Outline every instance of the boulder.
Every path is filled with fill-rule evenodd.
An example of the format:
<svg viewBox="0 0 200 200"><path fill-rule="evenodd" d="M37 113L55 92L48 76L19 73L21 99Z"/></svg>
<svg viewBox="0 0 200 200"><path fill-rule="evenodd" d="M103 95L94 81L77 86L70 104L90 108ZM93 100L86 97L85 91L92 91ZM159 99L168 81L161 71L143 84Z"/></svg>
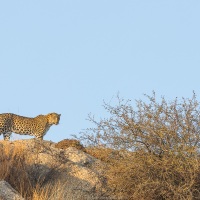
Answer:
<svg viewBox="0 0 200 200"><path fill-rule="evenodd" d="M103 172L104 164L99 160L88 154L83 151L79 150L74 147L70 147L65 149L60 149L55 147L55 143L48 141L39 141L35 139L31 139L29 140L21 140L10 142L10 143L2 141L1 144L8 147L9 146L11 152L17 149L23 154L24 152L25 161L28 167L28 173L33 174L31 182L43 181L44 184L49 183L59 183L64 191L62 191L63 195L65 196L60 199L75 199L79 200L86 199L92 200L93 199L109 199L107 194L106 181Z"/></svg>
<svg viewBox="0 0 200 200"><path fill-rule="evenodd" d="M0 183L0 199L7 200L24 200L16 190L12 188L10 184L3 180L1 180Z"/></svg>

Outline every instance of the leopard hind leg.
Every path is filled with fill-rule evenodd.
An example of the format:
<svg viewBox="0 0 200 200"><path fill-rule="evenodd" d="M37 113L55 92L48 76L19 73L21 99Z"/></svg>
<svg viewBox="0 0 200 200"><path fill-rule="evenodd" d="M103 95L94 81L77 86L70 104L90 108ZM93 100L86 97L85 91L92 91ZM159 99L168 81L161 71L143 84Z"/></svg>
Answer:
<svg viewBox="0 0 200 200"><path fill-rule="evenodd" d="M5 141L9 141L10 139L10 135L11 137L12 132L6 132L8 133L4 133L3 136Z"/></svg>

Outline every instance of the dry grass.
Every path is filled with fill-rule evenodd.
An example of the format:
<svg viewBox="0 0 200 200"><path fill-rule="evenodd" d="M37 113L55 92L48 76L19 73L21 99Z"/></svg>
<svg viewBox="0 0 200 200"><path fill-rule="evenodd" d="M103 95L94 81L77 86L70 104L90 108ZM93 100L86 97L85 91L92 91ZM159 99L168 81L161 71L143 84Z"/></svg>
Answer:
<svg viewBox="0 0 200 200"><path fill-rule="evenodd" d="M131 152L119 150L115 150L108 148L101 148L92 147L86 148L86 152L99 159L107 163L108 170L104 172L108 182L108 187L112 189L112 194L118 199L131 199L135 200L140 199L148 200L153 199L157 200L178 199L191 200L200 199L200 162L197 154L193 151L190 157L189 154L185 155L185 152L173 153L171 152L160 156L144 151ZM39 173L31 170L31 166L27 164L26 159L27 156L22 145L21 147L16 145L14 149L11 143L6 143L0 146L0 163L0 178L5 180L11 184L20 194L28 200L52 200L56 199L61 200L68 199L72 199L73 195L69 190L69 186L61 184L58 180L53 182L51 180L53 170L45 177L41 178Z"/></svg>
<svg viewBox="0 0 200 200"><path fill-rule="evenodd" d="M42 187L41 188L39 184L35 187L37 188L34 188L32 196L32 200L62 200L66 199L65 193L66 189L66 186L65 186L59 182L52 184L47 184L46 186Z"/></svg>
<svg viewBox="0 0 200 200"><path fill-rule="evenodd" d="M87 147L85 151L92 156L104 162L109 162L113 156L114 155L115 155L119 152L109 148L91 147Z"/></svg>
<svg viewBox="0 0 200 200"><path fill-rule="evenodd" d="M28 178L28 174L26 171L27 166L25 163L25 159L22 146L16 146L16 148L13 148L12 144L8 143L10 142L5 142L1 145L0 150L0 164L1 162L0 169L0 179L6 180L8 182L18 191L20 192L25 191L24 189L26 188L27 193L30 193L30 189L31 185L29 180Z"/></svg>
<svg viewBox="0 0 200 200"><path fill-rule="evenodd" d="M75 147L75 148L80 150L85 151L85 148L81 145L80 141L73 139L65 139L61 141L56 144L55 147L61 149L67 149L69 147Z"/></svg>
<svg viewBox="0 0 200 200"><path fill-rule="evenodd" d="M86 149L87 153L88 153L103 161L107 163L108 170L104 172L108 182L108 187L112 189L112 194L118 199L149 200L153 199L158 200L171 199L180 200L178 199L191 200L200 199L200 183L199 179L200 175L200 159L196 156L186 157L185 154L169 154L162 157L142 151L139 152L118 151L110 149L90 147Z"/></svg>
<svg viewBox="0 0 200 200"><path fill-rule="evenodd" d="M66 187L62 185L56 180L53 184L51 180L51 174L49 174L45 177L41 178L40 173L35 171L32 166L27 163L28 156L25 152L23 146L15 144L14 148L12 143L7 142L3 142L0 148L0 178L6 181L15 189L26 199L35 200L47 200L45 199L52 200L57 199L59 200L64 199L64 190ZM48 173L53 173L54 171L53 169Z"/></svg>

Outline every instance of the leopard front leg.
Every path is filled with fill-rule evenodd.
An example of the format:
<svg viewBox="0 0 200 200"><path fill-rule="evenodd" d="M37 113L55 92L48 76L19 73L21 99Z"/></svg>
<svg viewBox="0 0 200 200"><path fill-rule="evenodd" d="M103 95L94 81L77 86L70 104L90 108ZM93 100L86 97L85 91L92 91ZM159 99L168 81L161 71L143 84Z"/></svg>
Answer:
<svg viewBox="0 0 200 200"><path fill-rule="evenodd" d="M42 141L43 140L43 136L35 136L35 139Z"/></svg>
<svg viewBox="0 0 200 200"><path fill-rule="evenodd" d="M6 132L8 133L4 133L3 136L5 141L9 141L10 139L10 135L11 137L12 132Z"/></svg>

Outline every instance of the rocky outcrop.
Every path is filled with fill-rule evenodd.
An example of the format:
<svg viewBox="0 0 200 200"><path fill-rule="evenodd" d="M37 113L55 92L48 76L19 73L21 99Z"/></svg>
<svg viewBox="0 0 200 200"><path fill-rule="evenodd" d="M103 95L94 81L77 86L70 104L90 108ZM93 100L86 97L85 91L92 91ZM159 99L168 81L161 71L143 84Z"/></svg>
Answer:
<svg viewBox="0 0 200 200"><path fill-rule="evenodd" d="M23 200L25 199L21 197L18 192L11 187L10 184L3 180L1 181L0 182L0 199L5 200Z"/></svg>
<svg viewBox="0 0 200 200"><path fill-rule="evenodd" d="M21 148L21 152L25 153L25 161L27 164L30 174L34 174L34 181L42 180L45 183L53 183L58 182L62 187L64 196L63 199L67 199L69 200L74 199L79 200L90 199L88 200L97 199L109 199L108 194L107 196L106 180L103 174L103 172L106 166L99 160L84 152L73 147L63 149L55 148L56 144L52 142L46 141L40 141L33 139L30 140L22 140L10 142L0 142L0 145L6 146L5 145L9 146L11 152L15 150L13 149Z"/></svg>

